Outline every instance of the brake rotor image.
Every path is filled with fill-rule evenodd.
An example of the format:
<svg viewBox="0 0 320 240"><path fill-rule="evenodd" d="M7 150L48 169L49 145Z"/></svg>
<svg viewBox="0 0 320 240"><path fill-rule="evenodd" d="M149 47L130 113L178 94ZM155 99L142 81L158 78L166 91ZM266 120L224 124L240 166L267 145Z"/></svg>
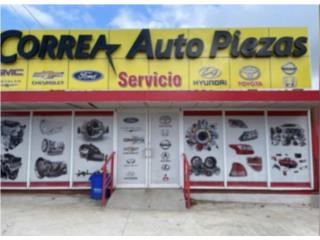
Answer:
<svg viewBox="0 0 320 240"><path fill-rule="evenodd" d="M104 126L102 121L101 121L97 119L93 119L91 120L86 122L80 127L78 127L77 132L83 134L84 138L89 141L92 140L99 140L103 138L103 135L109 132L109 130L108 126Z"/></svg>
<svg viewBox="0 0 320 240"><path fill-rule="evenodd" d="M219 175L220 173L220 169L221 168L217 167L217 161L215 157L211 156L205 158L204 163L202 159L202 158L198 156L195 156L191 158L191 164L192 174L193 172L196 176L203 175L209 177L215 174L215 175Z"/></svg>
<svg viewBox="0 0 320 240"><path fill-rule="evenodd" d="M213 124L209 124L207 120L198 120L198 122L192 125L192 127L188 130L186 135L187 143L190 147L195 147L197 151L201 151L204 149L210 151L214 145L217 149L218 147L217 140L219 136L215 125Z"/></svg>
<svg viewBox="0 0 320 240"><path fill-rule="evenodd" d="M199 156L195 156L191 158L191 162L192 172L193 173L197 176L201 174L202 164L202 160Z"/></svg>
<svg viewBox="0 0 320 240"><path fill-rule="evenodd" d="M47 160L41 157L39 157L35 163L35 170L36 176L40 179L41 179L45 177L52 178L59 177L59 176L67 174L67 164L61 161L57 162L52 162L54 161Z"/></svg>

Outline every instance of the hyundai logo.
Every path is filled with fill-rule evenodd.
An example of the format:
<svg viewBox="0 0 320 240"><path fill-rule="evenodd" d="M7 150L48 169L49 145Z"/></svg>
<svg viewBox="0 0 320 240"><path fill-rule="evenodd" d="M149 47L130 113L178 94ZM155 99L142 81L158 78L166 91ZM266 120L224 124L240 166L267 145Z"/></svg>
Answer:
<svg viewBox="0 0 320 240"><path fill-rule="evenodd" d="M96 81L102 79L103 75L102 73L95 71L78 71L73 74L73 78L77 79L76 80L89 82L94 81Z"/></svg>
<svg viewBox="0 0 320 240"><path fill-rule="evenodd" d="M261 74L260 69L256 67L251 65L247 65L247 66L242 67L239 72L240 77L246 80L251 81L255 80L259 78Z"/></svg>
<svg viewBox="0 0 320 240"><path fill-rule="evenodd" d="M206 66L208 67L202 67L199 71L199 75L204 78L207 79L211 79L218 78L221 74L222 72L218 68L210 66Z"/></svg>

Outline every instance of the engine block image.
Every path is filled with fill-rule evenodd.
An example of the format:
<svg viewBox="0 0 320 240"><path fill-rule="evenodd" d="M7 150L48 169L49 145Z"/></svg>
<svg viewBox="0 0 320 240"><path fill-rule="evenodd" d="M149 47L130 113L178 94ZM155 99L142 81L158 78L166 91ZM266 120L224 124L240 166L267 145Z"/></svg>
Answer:
<svg viewBox="0 0 320 240"><path fill-rule="evenodd" d="M22 125L21 123L17 121L7 120L2 120L1 123L1 132L2 144L4 148L6 151L11 150L18 146L19 144L23 142L24 131L26 127L26 125Z"/></svg>
<svg viewBox="0 0 320 240"><path fill-rule="evenodd" d="M296 124L283 124L283 125L270 128L270 132L271 142L272 145L278 145L280 144L284 146L294 145L295 146L305 146L306 144L306 140L305 131L300 125Z"/></svg>
<svg viewBox="0 0 320 240"><path fill-rule="evenodd" d="M36 160L34 168L36 175L39 179L41 179L45 177L52 178L59 177L62 175L68 174L67 173L67 164L61 161L55 162L40 157Z"/></svg>
<svg viewBox="0 0 320 240"><path fill-rule="evenodd" d="M87 141L97 140L101 140L103 138L104 134L109 133L109 127L103 125L103 122L97 119L93 119L91 120L86 122L80 127L78 127L77 131L80 135L81 133Z"/></svg>
<svg viewBox="0 0 320 240"><path fill-rule="evenodd" d="M217 148L218 148L218 145L217 140L219 137L216 126L213 124L209 124L207 120L198 120L198 122L193 124L191 128L187 131L186 137L188 145L197 149L195 150L201 151L205 149L209 151L211 150L213 146Z"/></svg>
<svg viewBox="0 0 320 240"><path fill-rule="evenodd" d="M79 152L81 157L86 159L88 161L102 161L105 159L105 155L101 152L99 148L92 144L82 144L79 148Z"/></svg>
<svg viewBox="0 0 320 240"><path fill-rule="evenodd" d="M21 167L22 166L21 157L17 157L11 154L6 153L6 154L1 155L1 178L3 179L7 179L14 180L17 178L19 171L19 170Z"/></svg>
<svg viewBox="0 0 320 240"><path fill-rule="evenodd" d="M48 154L49 155L59 155L63 153L65 146L66 145L62 142L53 141L48 139L43 139L42 143L41 148L43 152Z"/></svg>

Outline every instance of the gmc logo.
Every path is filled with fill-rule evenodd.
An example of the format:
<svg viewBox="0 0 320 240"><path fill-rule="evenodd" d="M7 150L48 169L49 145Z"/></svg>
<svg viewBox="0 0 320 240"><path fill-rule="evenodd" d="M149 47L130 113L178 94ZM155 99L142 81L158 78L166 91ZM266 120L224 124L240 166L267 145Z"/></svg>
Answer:
<svg viewBox="0 0 320 240"><path fill-rule="evenodd" d="M21 69L1 69L1 76L23 76L23 71L25 70Z"/></svg>

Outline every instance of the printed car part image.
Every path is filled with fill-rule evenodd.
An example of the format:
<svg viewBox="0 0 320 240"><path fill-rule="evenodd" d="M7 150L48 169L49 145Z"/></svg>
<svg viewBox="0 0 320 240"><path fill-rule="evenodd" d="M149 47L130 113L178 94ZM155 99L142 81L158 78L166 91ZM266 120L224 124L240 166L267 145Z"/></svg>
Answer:
<svg viewBox="0 0 320 240"><path fill-rule="evenodd" d="M4 148L6 151L11 150L18 146L19 144L23 142L24 131L26 127L26 125L22 125L21 123L17 121L7 120L2 120L1 123L1 132L2 144Z"/></svg>
<svg viewBox="0 0 320 240"><path fill-rule="evenodd" d="M36 176L40 179L44 178L45 177L52 178L59 177L63 175L67 174L67 164L61 161L56 162L45 159L41 157L40 157L36 160L35 165L35 170Z"/></svg>
<svg viewBox="0 0 320 240"><path fill-rule="evenodd" d="M86 159L88 161L100 161L100 162L104 160L105 159L105 155L101 152L99 148L92 144L82 144L79 148L79 152L81 157Z"/></svg>
<svg viewBox="0 0 320 240"><path fill-rule="evenodd" d="M280 165L281 166L288 168L296 168L298 165L297 161L294 160L288 157L286 158L281 159L278 161Z"/></svg>
<svg viewBox="0 0 320 240"><path fill-rule="evenodd" d="M21 157L17 157L11 154L6 153L2 155L1 156L1 178L6 179L15 180L17 177L20 169L22 165L22 159Z"/></svg>
<svg viewBox="0 0 320 240"><path fill-rule="evenodd" d="M78 173L76 173L76 176L79 177L81 176L84 177L88 175L92 175L94 173L90 173L89 170L84 171L78 170Z"/></svg>
<svg viewBox="0 0 320 240"><path fill-rule="evenodd" d="M299 125L297 124L283 124L283 125L270 128L270 132L271 142L272 145L278 145L280 144L284 146L294 145L295 146L305 146L306 144L305 130Z"/></svg>
<svg viewBox="0 0 320 240"><path fill-rule="evenodd" d="M258 131L256 130L250 130L248 131L244 131L239 138L240 141L249 141L254 140L258 138Z"/></svg>
<svg viewBox="0 0 320 240"><path fill-rule="evenodd" d="M247 124L242 120L238 119L228 119L229 126L232 128L248 128Z"/></svg>
<svg viewBox="0 0 320 240"><path fill-rule="evenodd" d="M240 163L238 162L234 162L233 164L232 162L231 172L230 170L229 176L232 177L245 177L247 176L247 172L245 167Z"/></svg>
<svg viewBox="0 0 320 240"><path fill-rule="evenodd" d="M77 131L79 134L83 134L84 138L88 141L101 140L103 137L103 135L109 132L109 127L103 125L103 122L97 119L91 119L83 124L80 128L79 126Z"/></svg>
<svg viewBox="0 0 320 240"><path fill-rule="evenodd" d="M191 158L191 166L192 170L191 170L193 174L195 174L197 176L201 174L202 172L202 164L203 164L202 160L199 156L195 156Z"/></svg>
<svg viewBox="0 0 320 240"><path fill-rule="evenodd" d="M202 160L199 156L195 156L191 158L191 172L197 176L202 175L208 176L209 177L213 175L213 174L218 175L220 174L220 169L221 168L217 167L217 161L214 157L210 156L205 158L204 163Z"/></svg>
<svg viewBox="0 0 320 240"><path fill-rule="evenodd" d="M131 142L133 144L139 144L144 143L145 139L144 141L144 137L134 136L133 136L129 138L123 138L123 142Z"/></svg>
<svg viewBox="0 0 320 240"><path fill-rule="evenodd" d="M218 145L217 140L219 137L216 127L214 124L209 124L207 120L198 120L196 124L195 122L188 131L186 135L187 143L190 147L195 147L197 151L201 151L204 149L210 151L213 146L217 147L218 149Z"/></svg>
<svg viewBox="0 0 320 240"><path fill-rule="evenodd" d="M254 151L251 145L245 144L231 144L228 146L236 151L236 154L241 155L247 155L254 154Z"/></svg>
<svg viewBox="0 0 320 240"><path fill-rule="evenodd" d="M42 143L41 148L43 152L48 154L49 155L58 155L63 153L65 146L66 145L62 142L53 141L48 139L43 139Z"/></svg>
<svg viewBox="0 0 320 240"><path fill-rule="evenodd" d="M254 170L258 172L260 172L262 169L262 158L257 156L253 156L255 157L247 157L247 164Z"/></svg>
<svg viewBox="0 0 320 240"><path fill-rule="evenodd" d="M63 128L63 123L57 121L51 120L43 119L40 121L40 125L39 125L41 133L44 135L52 135L61 132Z"/></svg>

